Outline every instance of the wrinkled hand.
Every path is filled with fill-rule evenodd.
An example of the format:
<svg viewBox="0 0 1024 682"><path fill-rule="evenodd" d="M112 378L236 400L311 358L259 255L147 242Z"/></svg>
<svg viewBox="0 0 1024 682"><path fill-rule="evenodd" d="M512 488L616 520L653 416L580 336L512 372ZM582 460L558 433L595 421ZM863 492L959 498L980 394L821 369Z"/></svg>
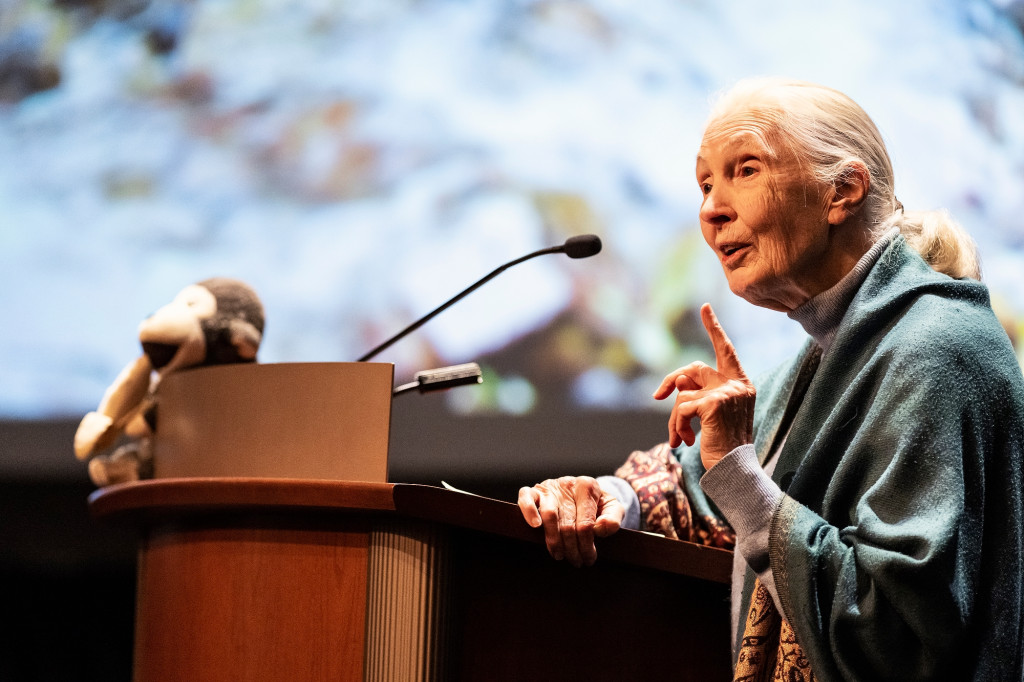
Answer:
<svg viewBox="0 0 1024 682"><path fill-rule="evenodd" d="M623 507L613 495L603 490L595 479L590 477L563 477L558 479L550 479L531 487L522 487L519 492L518 504L527 523L534 528L543 526L546 545L551 556L557 560L567 559L574 566L592 565L598 556L593 539L610 535L618 530L625 512Z"/></svg>
<svg viewBox="0 0 1024 682"><path fill-rule="evenodd" d="M695 440L695 433L691 425L691 419L696 416L701 422L701 457L705 468L709 470L723 457L738 446L753 442L753 416L756 393L754 387L742 369L733 345L725 333L709 304L704 304L701 309L701 318L715 351L716 369L702 362L695 362L668 374L654 394L654 399L663 400L678 390L668 424L670 446L675 447L683 443L691 446Z"/></svg>

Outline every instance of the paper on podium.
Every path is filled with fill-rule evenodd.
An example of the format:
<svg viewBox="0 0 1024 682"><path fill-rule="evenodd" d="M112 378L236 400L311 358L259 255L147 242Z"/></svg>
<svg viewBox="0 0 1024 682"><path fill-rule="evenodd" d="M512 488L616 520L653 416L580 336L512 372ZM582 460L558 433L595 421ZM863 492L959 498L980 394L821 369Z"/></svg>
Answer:
<svg viewBox="0 0 1024 682"><path fill-rule="evenodd" d="M377 482L387 482L388 446L394 367L392 363L275 363L227 365L189 369L167 375L158 387L157 427L154 439L154 477L243 477L320 479Z"/></svg>

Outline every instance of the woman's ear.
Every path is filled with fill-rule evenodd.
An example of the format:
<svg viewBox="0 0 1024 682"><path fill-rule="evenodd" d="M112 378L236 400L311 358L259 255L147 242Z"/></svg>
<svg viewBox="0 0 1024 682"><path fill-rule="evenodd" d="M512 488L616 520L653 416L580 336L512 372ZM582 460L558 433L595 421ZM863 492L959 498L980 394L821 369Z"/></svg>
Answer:
<svg viewBox="0 0 1024 682"><path fill-rule="evenodd" d="M868 195L871 179L867 168L861 161L850 161L835 182L832 195L827 208L827 218L830 225L839 225L847 221L858 212Z"/></svg>

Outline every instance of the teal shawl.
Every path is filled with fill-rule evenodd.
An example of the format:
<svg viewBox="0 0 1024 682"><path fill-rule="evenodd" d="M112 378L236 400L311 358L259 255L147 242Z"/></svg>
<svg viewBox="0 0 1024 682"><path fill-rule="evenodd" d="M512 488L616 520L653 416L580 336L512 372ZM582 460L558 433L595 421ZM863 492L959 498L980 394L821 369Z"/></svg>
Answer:
<svg viewBox="0 0 1024 682"><path fill-rule="evenodd" d="M987 289L977 281L952 279L934 271L898 236L868 274L840 325L831 348L814 372L817 347L809 342L795 360L758 383L754 445L762 461L785 439L772 477L786 494L772 520L769 545L771 567L783 611L819 680L1021 680L1024 567L1024 519L1022 467L1024 452L1024 380L1008 339L991 310ZM754 576L748 568L742 604L748 604ZM694 448L679 451L683 461L698 456Z"/></svg>

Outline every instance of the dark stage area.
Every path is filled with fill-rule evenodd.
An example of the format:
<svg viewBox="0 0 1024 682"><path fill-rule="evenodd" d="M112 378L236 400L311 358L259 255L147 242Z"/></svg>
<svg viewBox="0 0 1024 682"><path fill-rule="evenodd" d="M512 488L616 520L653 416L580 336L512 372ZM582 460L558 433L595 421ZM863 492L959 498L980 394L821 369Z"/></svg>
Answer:
<svg viewBox="0 0 1024 682"><path fill-rule="evenodd" d="M135 582L135 537L132 532L98 525L88 516L87 499L94 487L87 481L23 481L0 481L0 545L3 549L0 568L0 680L13 682L56 681L130 681Z"/></svg>

